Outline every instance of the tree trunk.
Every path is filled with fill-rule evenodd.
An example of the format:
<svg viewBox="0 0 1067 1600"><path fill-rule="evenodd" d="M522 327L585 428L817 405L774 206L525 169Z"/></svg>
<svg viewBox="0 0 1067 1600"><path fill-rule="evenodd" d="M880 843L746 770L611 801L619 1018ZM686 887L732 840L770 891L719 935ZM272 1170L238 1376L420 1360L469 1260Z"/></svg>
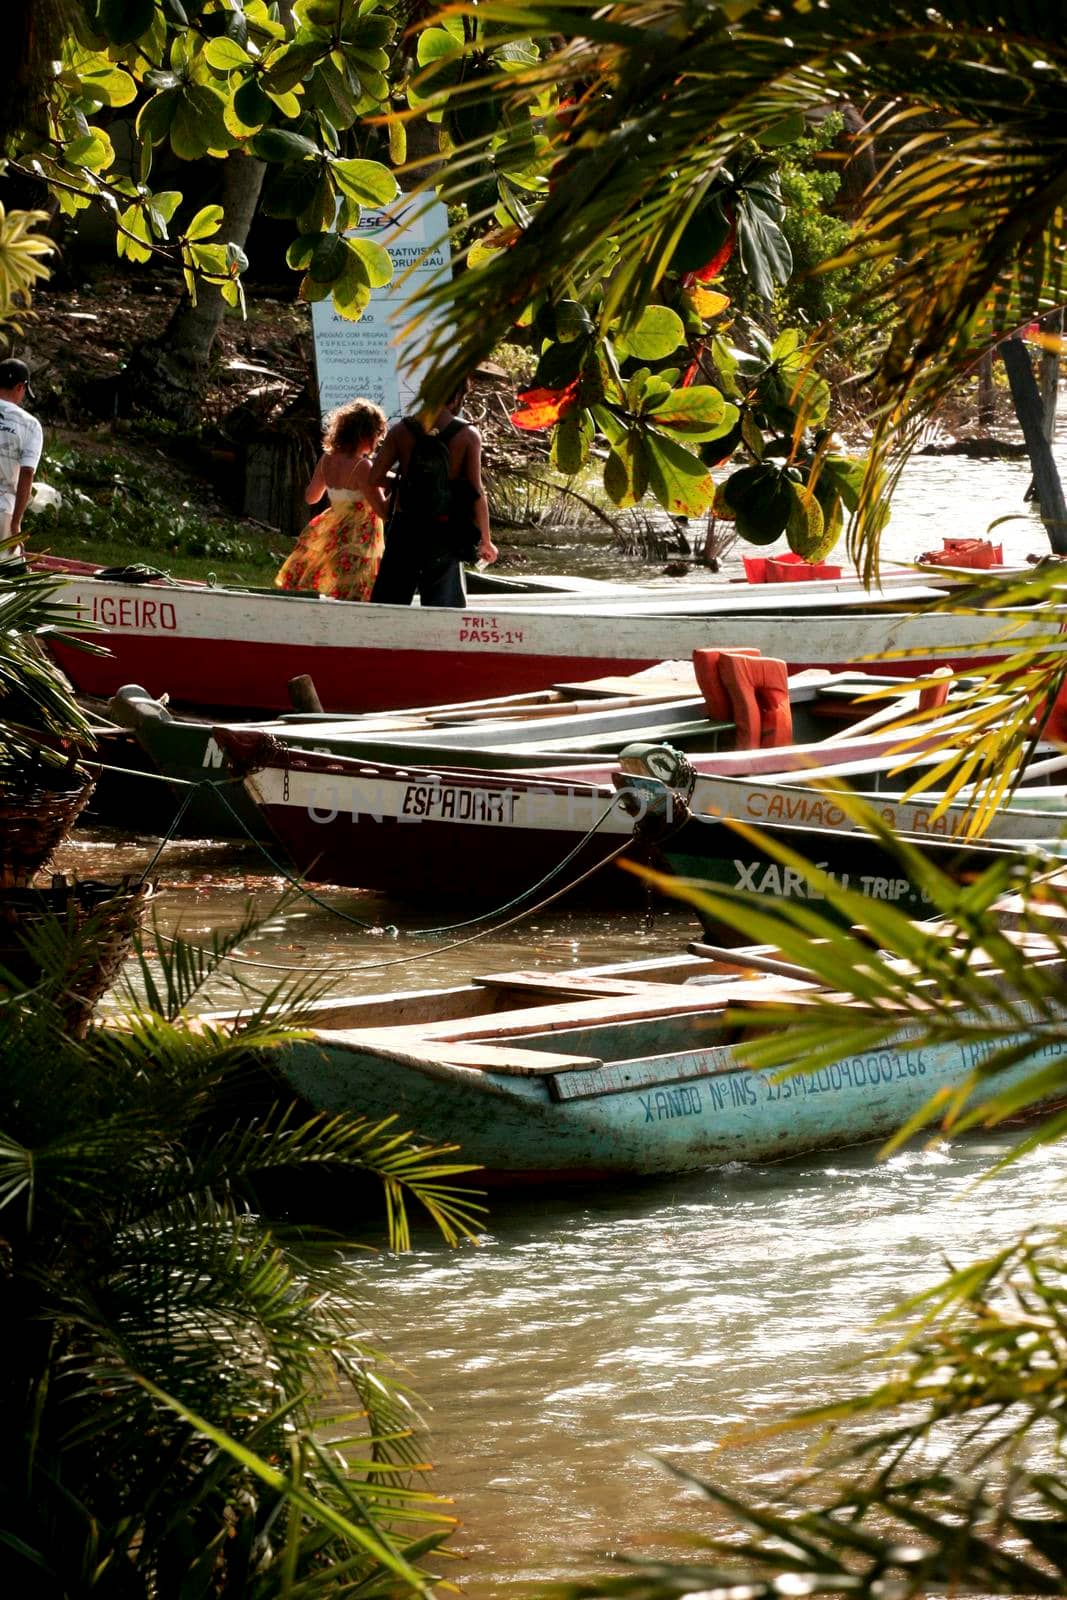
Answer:
<svg viewBox="0 0 1067 1600"><path fill-rule="evenodd" d="M1041 396L1026 346L1016 335L998 346L1007 372L1016 414L1023 432L1032 467L1034 483L1042 517L1053 551L1058 554L1067 554L1067 505L1049 442L1045 435Z"/></svg>
<svg viewBox="0 0 1067 1600"><path fill-rule="evenodd" d="M32 125L46 131L45 103L53 81L53 63L61 55L63 41L72 21L70 0L6 0L4 11L4 49L0 62L0 144Z"/></svg>
<svg viewBox="0 0 1067 1600"><path fill-rule="evenodd" d="M195 304L188 298L182 300L160 338L134 351L123 379L122 410L146 411L191 427L200 421L204 378L226 305L219 288L209 283L200 283ZM219 240L244 248L257 208L265 170L264 162L235 152L222 161L222 192L220 198L224 215Z"/></svg>

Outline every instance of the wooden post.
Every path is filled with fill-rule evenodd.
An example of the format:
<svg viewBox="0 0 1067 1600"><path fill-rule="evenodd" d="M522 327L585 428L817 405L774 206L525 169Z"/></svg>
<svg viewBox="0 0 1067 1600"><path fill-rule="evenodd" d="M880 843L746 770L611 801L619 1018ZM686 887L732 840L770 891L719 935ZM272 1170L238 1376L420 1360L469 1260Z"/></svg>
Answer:
<svg viewBox="0 0 1067 1600"><path fill-rule="evenodd" d="M288 681L288 691L291 704L294 710L311 714L322 714L323 707L311 676L303 673Z"/></svg>
<svg viewBox="0 0 1067 1600"><path fill-rule="evenodd" d="M1039 378L1043 412L1043 428L1046 439L1050 445L1054 442L1056 421L1060 364L1060 349L1049 349L1042 347L1039 365ZM1042 331L1057 339L1062 339L1064 326L1064 314L1062 307L1041 321Z"/></svg>
<svg viewBox="0 0 1067 1600"><path fill-rule="evenodd" d="M1025 439L1041 514L1053 551L1058 554L1067 554L1067 504L1049 442L1045 436L1041 397L1027 349L1018 336L1013 336L998 346L1007 372L1015 410Z"/></svg>

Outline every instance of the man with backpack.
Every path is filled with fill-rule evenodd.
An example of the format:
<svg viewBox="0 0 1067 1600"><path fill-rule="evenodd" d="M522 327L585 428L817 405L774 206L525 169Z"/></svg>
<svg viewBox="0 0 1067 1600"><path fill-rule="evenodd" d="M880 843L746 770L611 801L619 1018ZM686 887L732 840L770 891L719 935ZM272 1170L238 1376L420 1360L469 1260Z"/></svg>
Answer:
<svg viewBox="0 0 1067 1600"><path fill-rule="evenodd" d="M417 418L405 417L390 428L376 456L370 475L370 484L387 492L386 479L392 470L396 481L389 502L385 550L371 597L372 602L409 605L417 591L423 606L461 606L465 604L461 562L477 560L496 561L498 552L490 537L487 504L481 477L481 438L478 430L458 416L469 385L465 379L427 429Z"/></svg>

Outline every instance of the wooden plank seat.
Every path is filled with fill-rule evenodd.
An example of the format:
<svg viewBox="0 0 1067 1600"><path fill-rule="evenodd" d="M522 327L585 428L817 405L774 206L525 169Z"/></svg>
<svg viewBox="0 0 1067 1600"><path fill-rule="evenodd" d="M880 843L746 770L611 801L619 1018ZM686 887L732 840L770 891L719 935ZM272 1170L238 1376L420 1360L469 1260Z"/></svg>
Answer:
<svg viewBox="0 0 1067 1600"><path fill-rule="evenodd" d="M544 1076L575 1069L590 1070L604 1065L599 1057L565 1054L503 1045L454 1043L425 1039L415 1030L383 1028L372 1030L331 1030L322 1034L322 1043L425 1069L458 1069L478 1073L497 1073L514 1076Z"/></svg>
<svg viewBox="0 0 1067 1600"><path fill-rule="evenodd" d="M726 983L710 997L707 988L697 986L680 990L670 986L649 985L636 994L577 1000L556 1006L540 1006L466 1019L453 1019L411 1027L392 1027L374 1030L373 1038L382 1044L389 1042L400 1048L425 1041L454 1043L517 1039L527 1034L539 1034L609 1024L704 1014L717 1019L723 1010L737 1000L771 991L783 1001L814 986L793 978L763 978Z"/></svg>
<svg viewBox="0 0 1067 1600"><path fill-rule="evenodd" d="M623 978L590 976L569 976L565 973L547 973L532 971L519 971L474 977L471 981L480 986L564 997L591 998L622 996L663 992L664 985ZM672 992L677 993L677 985L673 985Z"/></svg>

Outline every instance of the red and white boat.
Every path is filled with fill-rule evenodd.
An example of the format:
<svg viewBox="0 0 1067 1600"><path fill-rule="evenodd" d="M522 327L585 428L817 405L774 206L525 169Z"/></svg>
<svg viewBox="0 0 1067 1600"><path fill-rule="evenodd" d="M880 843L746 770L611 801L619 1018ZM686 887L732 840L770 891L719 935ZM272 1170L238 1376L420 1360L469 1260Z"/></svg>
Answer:
<svg viewBox="0 0 1067 1600"><path fill-rule="evenodd" d="M618 759L572 767L498 771L390 764L289 746L257 729L230 728L215 728L214 737L235 771L244 775L244 789L303 876L313 881L379 890L407 899L446 894L459 900L500 901L563 868L545 892L563 886L632 841L628 854L642 847L634 837L636 815L614 790ZM883 707L862 725L813 744L696 754L688 758L699 792L718 779L760 786L760 775L842 766L888 761L890 752L899 749L901 734L878 726L892 718L892 707ZM653 781L647 788L655 796L653 840L688 814L688 806L675 815L671 790ZM598 875L598 888L618 892L634 881L612 873L610 882ZM940 718L925 728L920 742L933 745L944 738Z"/></svg>
<svg viewBox="0 0 1067 1600"><path fill-rule="evenodd" d="M50 647L78 691L105 698L132 681L175 705L273 712L289 708L288 681L310 673L325 710L357 712L445 702L540 689L557 682L632 672L667 658L687 659L696 648L753 648L799 669L814 666L845 670L890 655L895 673L921 675L940 665L969 665L1001 655L1027 636L1048 634L1027 611L916 612L914 606L944 597L942 589L926 584L894 585L885 596L823 582L752 588L717 584L686 591L642 591L471 598L463 609L399 607L351 603L272 590L234 589L167 580L133 582L108 576L84 563L43 561L60 583L55 597L104 632L87 635L110 652L96 655L55 640Z"/></svg>

